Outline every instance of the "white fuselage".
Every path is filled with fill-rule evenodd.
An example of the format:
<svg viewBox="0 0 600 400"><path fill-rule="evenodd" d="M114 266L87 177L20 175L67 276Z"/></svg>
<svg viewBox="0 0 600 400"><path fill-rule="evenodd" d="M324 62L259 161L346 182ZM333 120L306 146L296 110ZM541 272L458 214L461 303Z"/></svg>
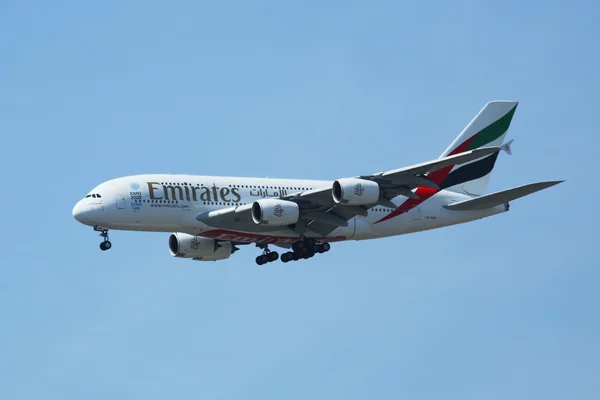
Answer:
<svg viewBox="0 0 600 400"><path fill-rule="evenodd" d="M119 178L103 183L92 190L88 196L78 202L72 212L77 220L87 225L119 230L165 232L179 232L241 243L261 243L288 244L298 240L300 234L287 227L274 227L267 231L248 229L238 230L213 227L197 220L197 216L207 212L243 206L264 198L277 197L319 188L331 188L333 182L329 181L182 175L150 174ZM505 206L473 211L451 211L444 208L447 204L469 199L469 197L455 192L443 190L408 211L381 222L377 222L393 212L392 208L376 206L368 210L368 216L358 216L349 221L347 227L338 227L323 238L309 231L304 236L317 238L332 242L344 240L363 240L410 233L462 223L504 212ZM397 207L408 198L399 196L391 200Z"/></svg>

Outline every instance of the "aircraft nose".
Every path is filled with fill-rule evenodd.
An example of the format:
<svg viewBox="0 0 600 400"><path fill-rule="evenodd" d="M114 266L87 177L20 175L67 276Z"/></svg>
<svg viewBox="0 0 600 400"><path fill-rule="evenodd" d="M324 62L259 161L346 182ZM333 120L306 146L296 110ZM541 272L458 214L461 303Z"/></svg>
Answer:
<svg viewBox="0 0 600 400"><path fill-rule="evenodd" d="M76 203L76 204L73 208L72 213L73 217L78 221L81 222L80 220L80 216L82 213L81 201L80 201Z"/></svg>
<svg viewBox="0 0 600 400"><path fill-rule="evenodd" d="M83 224L89 225L91 222L90 218L89 220L89 215L92 210L89 206L82 204L82 201L79 201L74 207L72 211L72 214L75 219L79 222Z"/></svg>

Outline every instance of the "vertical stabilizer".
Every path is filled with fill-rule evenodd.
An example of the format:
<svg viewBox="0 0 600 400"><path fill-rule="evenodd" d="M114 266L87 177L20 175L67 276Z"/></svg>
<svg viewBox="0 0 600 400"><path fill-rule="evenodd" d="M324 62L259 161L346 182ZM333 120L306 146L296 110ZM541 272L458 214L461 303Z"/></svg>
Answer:
<svg viewBox="0 0 600 400"><path fill-rule="evenodd" d="M482 147L501 146L503 142L518 104L516 101L490 101L481 110L442 154L441 158ZM484 194L493 168L499 153L495 153L467 164L455 166L447 176L442 183L441 188L450 190L474 196L480 196ZM506 150L510 154L510 144Z"/></svg>

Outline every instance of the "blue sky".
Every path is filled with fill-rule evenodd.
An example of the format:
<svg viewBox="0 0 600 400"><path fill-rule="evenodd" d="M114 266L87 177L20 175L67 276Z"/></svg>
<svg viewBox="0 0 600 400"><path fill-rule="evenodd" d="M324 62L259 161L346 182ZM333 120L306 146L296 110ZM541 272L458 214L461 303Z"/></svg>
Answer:
<svg viewBox="0 0 600 400"><path fill-rule="evenodd" d="M58 0L54 2L2 2L0 16L0 124L3 179L0 284L0 397L8 399L185 399L430 398L462 399L600 398L600 312L598 258L598 140L600 6L595 1L458 1L454 2L332 1L173 2L127 1L95 3ZM333 179L401 167L437 157L484 104L491 99L516 99L521 101L508 137L515 138L512 156L500 156L489 189L498 190L538 180L567 179L566 183L513 203L510 213L460 226L383 240L336 244L329 253L298 263L255 266L256 249L247 247L225 262L201 263L171 258L167 248L168 234L112 232L113 250L101 254L98 235L71 218L72 206L95 185L118 176L154 172Z"/></svg>

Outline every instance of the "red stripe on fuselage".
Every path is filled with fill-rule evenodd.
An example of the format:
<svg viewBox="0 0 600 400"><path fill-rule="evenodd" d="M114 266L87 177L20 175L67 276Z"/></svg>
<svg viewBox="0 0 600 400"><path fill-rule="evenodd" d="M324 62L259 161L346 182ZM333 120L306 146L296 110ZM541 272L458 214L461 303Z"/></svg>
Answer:
<svg viewBox="0 0 600 400"><path fill-rule="evenodd" d="M300 240L300 237L291 237L259 234L233 231L232 230L217 229L201 233L198 235L219 240L243 243L253 243L276 244L291 244ZM320 240L330 242L336 242L346 240L349 238L342 236L337 236L335 237L331 237L319 239Z"/></svg>
<svg viewBox="0 0 600 400"><path fill-rule="evenodd" d="M408 199L393 211L379 220L375 222L375 224L386 221L409 211L422 203L437 193L438 190L420 185L414 193L420 197L417 199ZM427 177L439 186L453 169L454 165L450 165L439 170L428 173ZM467 151L470 145L478 134L475 134L460 145L447 155L450 156Z"/></svg>

